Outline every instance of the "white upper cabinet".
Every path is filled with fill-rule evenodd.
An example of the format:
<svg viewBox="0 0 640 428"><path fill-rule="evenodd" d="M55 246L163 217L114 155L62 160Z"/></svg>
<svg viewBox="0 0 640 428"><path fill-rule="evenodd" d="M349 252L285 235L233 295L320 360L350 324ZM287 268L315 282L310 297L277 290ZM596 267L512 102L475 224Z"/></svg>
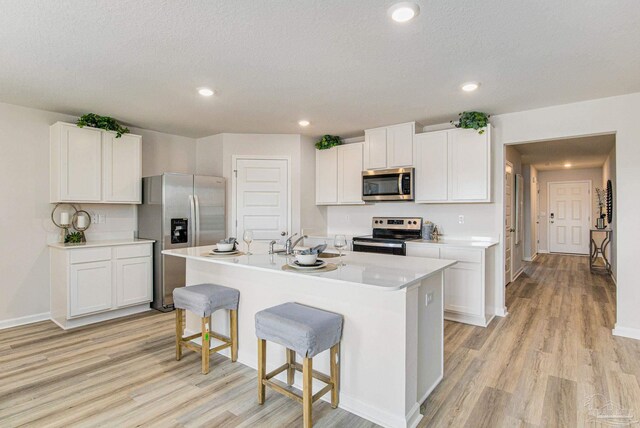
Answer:
<svg viewBox="0 0 640 428"><path fill-rule="evenodd" d="M337 204L338 200L338 154L337 147L324 150L316 150L316 205L326 205Z"/></svg>
<svg viewBox="0 0 640 428"><path fill-rule="evenodd" d="M448 199L448 131L441 131L419 134L415 135L415 159L416 163L415 176L416 181L415 192L415 198L416 202L446 202Z"/></svg>
<svg viewBox="0 0 640 428"><path fill-rule="evenodd" d="M51 202L100 202L102 195L102 141L101 131L91 128L80 128L74 125L58 123L50 128L50 160L51 184L50 191Z"/></svg>
<svg viewBox="0 0 640 428"><path fill-rule="evenodd" d="M365 135L364 152L365 161L364 163L365 169L383 169L387 167L387 128L376 128L378 129L365 130Z"/></svg>
<svg viewBox="0 0 640 428"><path fill-rule="evenodd" d="M458 203L491 202L491 151L490 134L491 130L489 126L482 135L475 130L461 129L456 129L419 134L415 136L416 146L415 154L416 182L416 203Z"/></svg>
<svg viewBox="0 0 640 428"><path fill-rule="evenodd" d="M363 143L353 143L339 146L329 149L316 151L316 205L338 205L363 204L362 195Z"/></svg>
<svg viewBox="0 0 640 428"><path fill-rule="evenodd" d="M415 130L415 123L413 122L387 127L387 167L391 168L408 167L413 166L413 149Z"/></svg>
<svg viewBox="0 0 640 428"><path fill-rule="evenodd" d="M490 202L490 129L489 128L481 135L476 130L457 129L449 133L450 179L450 197L451 201L478 202Z"/></svg>
<svg viewBox="0 0 640 428"><path fill-rule="evenodd" d="M338 146L338 202L342 204L362 204L362 181L363 159L363 143L356 143Z"/></svg>
<svg viewBox="0 0 640 428"><path fill-rule="evenodd" d="M125 203L141 203L141 187L140 183L141 173L141 137L137 135L123 134L120 138L116 138L115 133L107 132L103 132L103 155L102 159L103 163L104 190L104 202Z"/></svg>
<svg viewBox="0 0 640 428"><path fill-rule="evenodd" d="M405 167L413 166L413 140L415 132L415 122L401 124L385 127L365 130L364 157L364 165L365 169L381 169Z"/></svg>
<svg viewBox="0 0 640 428"><path fill-rule="evenodd" d="M80 128L73 124L58 122L50 127L50 202L134 203L141 203L141 137L137 135L125 134L120 138L114 138L116 133L88 127Z"/></svg>

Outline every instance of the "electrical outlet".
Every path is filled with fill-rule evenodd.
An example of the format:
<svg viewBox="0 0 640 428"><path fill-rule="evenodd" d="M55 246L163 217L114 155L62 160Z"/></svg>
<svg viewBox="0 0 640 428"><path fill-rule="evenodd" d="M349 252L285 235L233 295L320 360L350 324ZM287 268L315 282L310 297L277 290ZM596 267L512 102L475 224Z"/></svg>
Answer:
<svg viewBox="0 0 640 428"><path fill-rule="evenodd" d="M426 300L425 305L427 306L433 302L434 297L434 293L432 292L431 292L426 295Z"/></svg>
<svg viewBox="0 0 640 428"><path fill-rule="evenodd" d="M99 222L99 215L95 213L90 213L91 217L91 223L94 224L98 224Z"/></svg>
<svg viewBox="0 0 640 428"><path fill-rule="evenodd" d="M460 224L464 224L465 220L464 215L459 215L458 218L458 223Z"/></svg>

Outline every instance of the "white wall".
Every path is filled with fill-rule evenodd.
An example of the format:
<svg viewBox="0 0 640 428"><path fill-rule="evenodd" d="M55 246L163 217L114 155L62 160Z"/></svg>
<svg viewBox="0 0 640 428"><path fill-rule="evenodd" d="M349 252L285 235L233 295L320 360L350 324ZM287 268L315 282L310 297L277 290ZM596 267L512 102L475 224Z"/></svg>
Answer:
<svg viewBox="0 0 640 428"><path fill-rule="evenodd" d="M637 245L640 240L640 224L637 220L637 214L640 210L640 167L640 129L636 119L640 113L640 92L627 95L493 116L494 133L493 154L494 165L500 165L504 162L503 145L587 135L616 133L616 148L617 216L616 220L617 244L617 318L615 334L632 336L640 339L640 313L637 309L640 304L640 289L637 285L636 265ZM496 168L493 172L494 184L498 190L494 195L496 199L493 219L486 218L494 223L493 232L498 234L503 223L502 171ZM496 270L500 272L504 261L503 257L496 262Z"/></svg>
<svg viewBox="0 0 640 428"><path fill-rule="evenodd" d="M589 226L595 225L595 218L600 214L595 203L595 188L602 188L602 168L588 168L586 169L569 169L546 171L538 171L538 177L540 188L540 205L538 210L540 225L540 235L539 251L544 252L549 252L548 237L549 211L548 200L548 182L575 181L584 181L589 180L592 182L591 195L591 221Z"/></svg>
<svg viewBox="0 0 640 428"><path fill-rule="evenodd" d="M223 176L224 172L223 161L223 134L218 134L198 139L196 142L195 159L196 157L196 174L202 175Z"/></svg>
<svg viewBox="0 0 640 428"><path fill-rule="evenodd" d="M602 168L603 176L602 188L606 190L607 180L612 180L613 198L613 216L611 224L608 225L612 230L611 242L607 250L607 256L611 265L612 272L614 279L617 277L617 241L616 237L617 233L617 226L616 222L617 210L616 206L617 200L616 193L617 189L616 176L616 148L614 147L607 158Z"/></svg>
<svg viewBox="0 0 640 428"><path fill-rule="evenodd" d="M49 203L49 126L58 121L75 122L76 117L56 113L0 103L0 214L6 221L2 228L2 240L0 244L0 271L3 275L1 288L0 309L0 328L25 322L48 318L49 306L49 251L46 243L57 240L59 230L50 222L50 215L53 205ZM194 157L191 146L195 144L194 140L140 129L132 128L132 132L143 136L143 173L155 174L166 170L187 170L192 165ZM86 234L89 240L110 237L132 236L136 227L136 208L132 205L117 205L83 204L82 208L93 214L104 214L107 223L92 225Z"/></svg>

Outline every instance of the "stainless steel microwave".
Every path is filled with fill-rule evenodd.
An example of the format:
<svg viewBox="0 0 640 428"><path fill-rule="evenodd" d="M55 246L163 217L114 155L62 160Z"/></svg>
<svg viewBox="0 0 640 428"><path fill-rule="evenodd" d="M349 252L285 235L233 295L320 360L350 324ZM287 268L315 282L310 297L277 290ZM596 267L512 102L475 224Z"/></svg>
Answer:
<svg viewBox="0 0 640 428"><path fill-rule="evenodd" d="M410 201L414 200L414 168L400 168L396 169L376 170L362 171L363 201Z"/></svg>

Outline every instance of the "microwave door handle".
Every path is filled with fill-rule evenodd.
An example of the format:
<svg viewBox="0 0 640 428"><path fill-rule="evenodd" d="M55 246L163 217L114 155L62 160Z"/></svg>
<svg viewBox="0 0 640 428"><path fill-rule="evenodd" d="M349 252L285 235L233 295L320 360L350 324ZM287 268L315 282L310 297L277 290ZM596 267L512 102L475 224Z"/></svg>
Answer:
<svg viewBox="0 0 640 428"><path fill-rule="evenodd" d="M400 195L404 195L403 186L402 188L403 175L405 175L401 173L399 174L398 175L398 194Z"/></svg>

